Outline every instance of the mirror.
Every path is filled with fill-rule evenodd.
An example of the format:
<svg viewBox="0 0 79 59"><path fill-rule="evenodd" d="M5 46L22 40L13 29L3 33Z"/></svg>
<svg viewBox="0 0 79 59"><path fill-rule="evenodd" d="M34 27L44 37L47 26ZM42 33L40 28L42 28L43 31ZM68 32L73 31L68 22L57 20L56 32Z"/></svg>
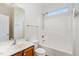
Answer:
<svg viewBox="0 0 79 59"><path fill-rule="evenodd" d="M9 23L10 19L10 16L9 11L10 13L10 9L7 5L3 4L0 4L0 42L4 42L9 40L9 32L10 34L9 29L9 25L10 21Z"/></svg>
<svg viewBox="0 0 79 59"><path fill-rule="evenodd" d="M24 23L25 17L25 13L23 9L17 6L14 7L14 12L13 25L13 32L14 36L13 34L14 39L23 39L24 37Z"/></svg>
<svg viewBox="0 0 79 59"><path fill-rule="evenodd" d="M25 13L24 9L20 8L21 7L14 5L15 6L11 6L6 4L1 3L3 4L0 4L0 44L2 42L6 43L5 42L10 40L11 38L16 39L24 39L24 23L25 17Z"/></svg>

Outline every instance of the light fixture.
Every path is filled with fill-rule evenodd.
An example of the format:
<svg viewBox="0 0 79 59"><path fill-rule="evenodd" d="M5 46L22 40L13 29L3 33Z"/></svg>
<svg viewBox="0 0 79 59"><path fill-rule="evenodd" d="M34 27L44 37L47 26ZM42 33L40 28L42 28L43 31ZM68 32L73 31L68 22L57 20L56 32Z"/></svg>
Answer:
<svg viewBox="0 0 79 59"><path fill-rule="evenodd" d="M49 11L48 16L53 16L58 14L62 14L63 13L68 12L68 7L63 7L65 8L60 8L53 11L54 12L50 12Z"/></svg>

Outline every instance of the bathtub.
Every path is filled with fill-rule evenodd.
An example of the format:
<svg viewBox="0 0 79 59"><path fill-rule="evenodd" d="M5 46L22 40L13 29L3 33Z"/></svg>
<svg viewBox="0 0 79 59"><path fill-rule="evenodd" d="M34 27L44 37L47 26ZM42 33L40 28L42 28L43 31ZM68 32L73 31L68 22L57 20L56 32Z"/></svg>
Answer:
<svg viewBox="0 0 79 59"><path fill-rule="evenodd" d="M50 56L72 56L72 49L66 49L62 47L62 48L58 46L57 46L54 44L49 43L45 41L46 42L41 42L39 43L39 47L43 48L47 51L47 55Z"/></svg>

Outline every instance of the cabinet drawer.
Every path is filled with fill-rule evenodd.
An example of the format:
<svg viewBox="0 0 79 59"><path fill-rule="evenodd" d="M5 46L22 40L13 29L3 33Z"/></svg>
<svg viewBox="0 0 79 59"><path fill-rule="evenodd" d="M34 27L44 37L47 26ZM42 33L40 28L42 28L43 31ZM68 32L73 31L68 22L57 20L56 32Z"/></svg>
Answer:
<svg viewBox="0 0 79 59"><path fill-rule="evenodd" d="M33 56L34 54L34 47L30 47L30 48L24 50L23 56Z"/></svg>

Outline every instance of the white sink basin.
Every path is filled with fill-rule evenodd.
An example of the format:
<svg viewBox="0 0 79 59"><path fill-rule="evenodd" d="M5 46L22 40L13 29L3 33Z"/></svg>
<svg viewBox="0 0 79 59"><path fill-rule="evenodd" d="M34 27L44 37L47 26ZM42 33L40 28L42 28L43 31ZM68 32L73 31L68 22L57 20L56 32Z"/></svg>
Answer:
<svg viewBox="0 0 79 59"><path fill-rule="evenodd" d="M17 44L15 45L11 45L11 48L15 49L18 48L18 49L24 47L26 45L24 44Z"/></svg>

